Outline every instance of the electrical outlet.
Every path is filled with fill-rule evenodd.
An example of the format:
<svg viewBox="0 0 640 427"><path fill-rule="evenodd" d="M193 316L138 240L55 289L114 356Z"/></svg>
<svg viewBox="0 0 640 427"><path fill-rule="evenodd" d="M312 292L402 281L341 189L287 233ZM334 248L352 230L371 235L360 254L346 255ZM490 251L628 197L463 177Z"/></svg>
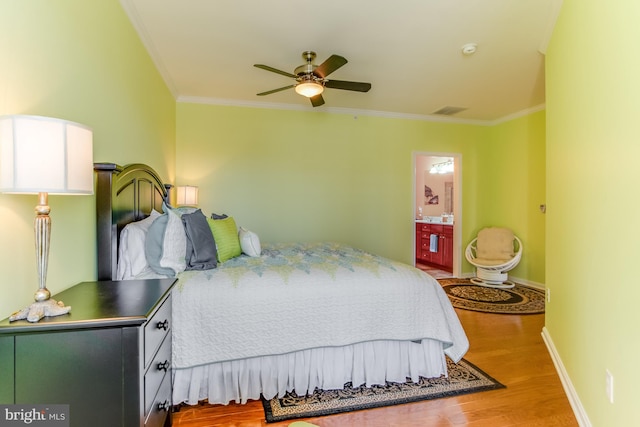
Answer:
<svg viewBox="0 0 640 427"><path fill-rule="evenodd" d="M546 288L546 302L549 303L550 303L550 288Z"/></svg>
<svg viewBox="0 0 640 427"><path fill-rule="evenodd" d="M610 403L614 403L614 380L613 376L607 368L606 373L606 392L608 399Z"/></svg>

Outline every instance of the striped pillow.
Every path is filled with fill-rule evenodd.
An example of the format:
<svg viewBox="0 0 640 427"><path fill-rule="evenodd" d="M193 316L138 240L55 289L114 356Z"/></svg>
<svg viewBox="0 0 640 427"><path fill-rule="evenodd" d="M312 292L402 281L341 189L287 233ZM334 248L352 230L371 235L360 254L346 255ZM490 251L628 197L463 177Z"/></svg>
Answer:
<svg viewBox="0 0 640 427"><path fill-rule="evenodd" d="M238 235L238 230L235 221L232 217L227 217L223 219L213 219L207 218L207 221L211 230L216 244L217 252L217 260L221 263L225 261L238 256L241 255L241 247Z"/></svg>

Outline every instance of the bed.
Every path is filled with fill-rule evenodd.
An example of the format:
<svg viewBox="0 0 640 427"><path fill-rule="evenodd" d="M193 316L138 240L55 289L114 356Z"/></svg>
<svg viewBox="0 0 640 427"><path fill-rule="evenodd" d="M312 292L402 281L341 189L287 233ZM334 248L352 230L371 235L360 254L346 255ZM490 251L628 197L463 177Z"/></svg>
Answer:
<svg viewBox="0 0 640 427"><path fill-rule="evenodd" d="M347 382L368 385L446 375L446 356L457 362L468 350L468 340L453 308L437 281L418 269L336 242L302 243L258 243L259 253L248 251L209 268L177 272L178 281L172 295L172 340L173 404L195 404L201 401L224 404L263 397L268 399L292 390L303 395L317 388L330 389L341 388ZM101 163L95 165L97 176L98 279L104 280L122 279L128 263L146 262L138 246L131 244L130 229L143 224L157 224L159 216L170 222L176 213L169 200L170 187L149 167L140 163L121 167L115 164ZM135 278L162 277L153 268L135 272ZM195 233L186 226L187 252L191 246L189 235ZM147 249L155 244L146 236ZM218 257L224 245L217 241ZM178 239L177 249L186 251Z"/></svg>

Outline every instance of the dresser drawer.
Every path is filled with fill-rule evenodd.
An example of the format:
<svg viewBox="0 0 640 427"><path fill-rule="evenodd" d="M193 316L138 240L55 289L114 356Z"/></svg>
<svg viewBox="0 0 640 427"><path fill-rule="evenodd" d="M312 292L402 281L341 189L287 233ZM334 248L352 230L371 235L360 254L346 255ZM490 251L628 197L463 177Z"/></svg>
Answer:
<svg viewBox="0 0 640 427"><path fill-rule="evenodd" d="M170 372L171 354L171 334L168 334L161 346L159 351L157 352L144 376L144 391L145 417L149 412L152 404L158 392L160 385L165 377L171 377L166 373Z"/></svg>
<svg viewBox="0 0 640 427"><path fill-rule="evenodd" d="M151 405L148 413L145 418L145 427L159 427L163 426L167 416L170 416L171 402L171 375L165 375L157 394Z"/></svg>
<svg viewBox="0 0 640 427"><path fill-rule="evenodd" d="M171 308L171 296L169 296L144 327L144 366L147 367L154 356L157 350L170 330Z"/></svg>
<svg viewBox="0 0 640 427"><path fill-rule="evenodd" d="M171 334L169 334L156 354L151 363L144 376L144 413L147 414L160 385L167 373L171 371Z"/></svg>

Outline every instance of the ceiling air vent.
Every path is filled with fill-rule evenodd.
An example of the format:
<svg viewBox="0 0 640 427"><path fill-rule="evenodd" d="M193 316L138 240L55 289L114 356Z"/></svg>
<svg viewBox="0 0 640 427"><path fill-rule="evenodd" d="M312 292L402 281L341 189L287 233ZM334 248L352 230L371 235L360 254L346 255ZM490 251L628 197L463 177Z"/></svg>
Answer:
<svg viewBox="0 0 640 427"><path fill-rule="evenodd" d="M462 111L466 110L468 108L463 107L445 106L434 112L431 114L444 115L453 115Z"/></svg>

